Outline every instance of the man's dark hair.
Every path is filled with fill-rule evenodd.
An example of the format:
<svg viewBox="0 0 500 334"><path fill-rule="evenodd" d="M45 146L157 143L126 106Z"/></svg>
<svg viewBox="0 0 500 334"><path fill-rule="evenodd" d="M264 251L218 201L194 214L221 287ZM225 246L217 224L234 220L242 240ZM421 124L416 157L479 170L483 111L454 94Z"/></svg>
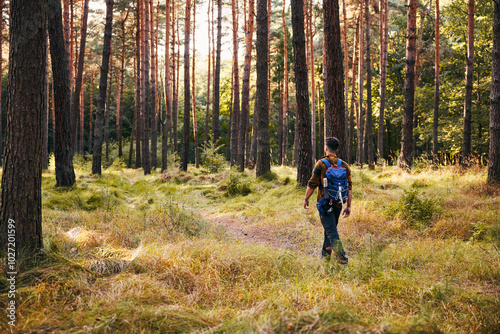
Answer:
<svg viewBox="0 0 500 334"><path fill-rule="evenodd" d="M330 137L326 139L326 145L328 149L332 152L334 152L338 149L339 145L339 140L335 137Z"/></svg>

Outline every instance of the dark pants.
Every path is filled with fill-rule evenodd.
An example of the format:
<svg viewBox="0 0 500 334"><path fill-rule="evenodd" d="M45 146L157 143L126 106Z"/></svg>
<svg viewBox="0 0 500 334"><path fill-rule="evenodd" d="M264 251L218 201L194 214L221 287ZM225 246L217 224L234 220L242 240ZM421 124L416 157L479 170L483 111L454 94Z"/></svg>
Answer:
<svg viewBox="0 0 500 334"><path fill-rule="evenodd" d="M330 259L333 250L336 256L340 260L347 259L341 242L338 234L337 227L339 220L340 214L343 208L333 208L333 211L327 215L320 215L321 222L324 228L324 241L322 249L322 257Z"/></svg>

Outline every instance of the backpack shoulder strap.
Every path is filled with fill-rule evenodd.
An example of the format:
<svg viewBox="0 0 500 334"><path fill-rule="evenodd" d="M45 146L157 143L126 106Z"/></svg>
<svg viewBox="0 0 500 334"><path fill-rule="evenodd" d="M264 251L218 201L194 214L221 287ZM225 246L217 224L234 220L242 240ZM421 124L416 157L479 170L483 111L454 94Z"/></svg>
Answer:
<svg viewBox="0 0 500 334"><path fill-rule="evenodd" d="M338 160L337 167L341 168L342 161L339 157Z"/></svg>
<svg viewBox="0 0 500 334"><path fill-rule="evenodd" d="M321 161L325 164L327 169L329 169L331 165L329 161L325 158L321 159Z"/></svg>

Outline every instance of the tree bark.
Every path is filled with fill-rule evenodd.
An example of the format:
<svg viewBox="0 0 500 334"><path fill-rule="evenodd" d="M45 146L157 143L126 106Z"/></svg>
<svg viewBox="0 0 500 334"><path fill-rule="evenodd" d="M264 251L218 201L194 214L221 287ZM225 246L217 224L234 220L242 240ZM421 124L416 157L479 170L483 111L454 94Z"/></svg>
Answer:
<svg viewBox="0 0 500 334"><path fill-rule="evenodd" d="M311 174L312 167L312 160L311 131L309 103L309 99L306 58L306 49L304 23L303 0L291 0L292 15L293 43L295 80L296 84L297 116L296 120L298 133L297 150L297 183L302 186L306 186Z"/></svg>
<svg viewBox="0 0 500 334"><path fill-rule="evenodd" d="M474 54L474 22L475 4L475 0L468 0L468 35L467 50L466 73L465 95L464 104L463 132L462 155L463 160L464 158L464 164L470 158L471 152L471 131L472 113L471 109L472 105L473 72Z"/></svg>
<svg viewBox="0 0 500 334"><path fill-rule="evenodd" d="M3 11L0 11L0 153L3 157L3 144L2 115L3 114L2 109L2 98L1 100L2 95L1 78L3 78L3 23L3 14L4 0L0 0L0 7ZM0 167L3 166L3 158L0 158Z"/></svg>
<svg viewBox="0 0 500 334"><path fill-rule="evenodd" d="M383 138L384 130L385 105L386 99L387 68L388 50L388 0L382 0L383 8L380 9L380 14L382 18L381 23L383 27L381 49L381 63L380 86L379 126L378 133L377 156L378 159L383 159L384 155L384 142Z"/></svg>
<svg viewBox="0 0 500 334"><path fill-rule="evenodd" d="M195 60L196 50L195 46L196 38L195 40L196 24L196 0L194 0L193 3L193 53L192 68L193 66L192 73L192 98L193 120L193 131L194 139L195 161L195 168L199 168L200 161L199 163L198 137L198 130L196 114L196 84L195 86L196 81Z"/></svg>
<svg viewBox="0 0 500 334"><path fill-rule="evenodd" d="M360 16L358 16L354 38L354 48L352 58L352 85L351 94L350 117L350 126L349 134L350 132L348 147L348 163L352 163L353 156L354 142L354 124L356 101L355 93L356 91L356 81L358 61L357 55L358 53L359 31L360 27ZM356 110L356 114L358 113Z"/></svg>
<svg viewBox="0 0 500 334"><path fill-rule="evenodd" d="M154 8L153 1L149 0L150 24L149 28L150 30L150 37L151 41L150 45L151 59L151 92L150 96L152 100L151 103L151 107L153 111L151 115L151 152L150 154L151 166L153 169L157 167L157 126L157 87L156 64L156 60L157 56L155 52L155 40L154 17Z"/></svg>
<svg viewBox="0 0 500 334"><path fill-rule="evenodd" d="M415 55L416 25L416 16L417 0L408 0L407 27L407 33L405 77L404 94L404 102L403 123L401 147L401 152L399 160L399 168L409 170L412 164L413 142L413 116L414 110L415 78Z"/></svg>
<svg viewBox="0 0 500 334"><path fill-rule="evenodd" d="M48 13L50 48L52 62L53 84L54 92L53 96L55 113L54 146L56 187L70 187L74 185L75 181L75 176L72 159L73 157L70 101L71 97L69 72L70 66L65 48L62 23L61 10L61 3L57 0L50 0Z"/></svg>
<svg viewBox="0 0 500 334"><path fill-rule="evenodd" d="M233 84L234 90L233 109L232 107L233 114L231 128L230 158L231 165L236 165L237 161L238 151L238 132L240 120L240 97L239 74L238 51L238 23L239 15L237 15L238 9L238 1L232 0L232 8L233 30L233 63L234 71Z"/></svg>
<svg viewBox="0 0 500 334"><path fill-rule="evenodd" d="M439 162L438 153L439 148L438 135L439 106L439 96L440 74L440 23L439 0L436 0L435 5L436 3L435 34L435 79L434 102L433 125L433 161L436 166Z"/></svg>
<svg viewBox="0 0 500 334"><path fill-rule="evenodd" d="M93 157L92 166L92 174L101 174L102 145L103 137L103 121L105 105L110 58L113 14L113 10L114 0L106 0L106 20L104 34L103 51L101 68L100 72L99 93L95 124Z"/></svg>
<svg viewBox="0 0 500 334"><path fill-rule="evenodd" d="M87 33L88 8L89 0L84 0L84 5L81 25L80 50L79 54L78 63L77 74L75 80L75 89L73 93L72 102L72 138L73 149L75 153L77 150L77 124L79 109L80 105L79 104L80 92L82 88L83 70L85 54L85 49Z"/></svg>
<svg viewBox="0 0 500 334"><path fill-rule="evenodd" d="M206 107L205 124L204 143L204 147L207 147L209 139L209 126L210 114L211 92L210 90L211 86L211 66L212 68L211 61L211 29L212 27L210 15L212 4L212 0L208 0L207 18L208 42L208 64L207 87L207 100Z"/></svg>
<svg viewBox="0 0 500 334"><path fill-rule="evenodd" d="M170 11L171 2L170 0L166 0L165 5L165 13L166 17L165 30L165 52L164 85L165 104L166 112L166 120L162 126L162 164L161 171L163 172L167 170L168 166L168 137L171 130L172 106L172 101L170 89L170 29L170 25L171 9Z"/></svg>
<svg viewBox="0 0 500 334"><path fill-rule="evenodd" d="M357 136L358 141L357 150L357 157L356 159L360 168L362 168L365 160L364 149L363 115L364 75L364 50L363 21L363 15L364 5L363 1L360 2L359 27L359 52L358 83L358 105L356 118Z"/></svg>
<svg viewBox="0 0 500 334"><path fill-rule="evenodd" d="M48 30L46 36L47 41L46 48L47 59L46 66L46 70L44 90L45 96L46 96L45 101L45 108L43 109L42 122L43 127L42 144L42 169L44 170L48 169L48 139L49 117L50 106L49 89L49 57ZM0 11L2 11L4 7L0 6ZM0 77L0 86L1 84L1 75ZM0 14L0 16L0 21L2 18Z"/></svg>
<svg viewBox="0 0 500 334"><path fill-rule="evenodd" d="M492 58L492 73L490 97L490 135L489 152L488 173L487 182L490 184L500 185L500 5L498 1L494 1L493 41Z"/></svg>
<svg viewBox="0 0 500 334"><path fill-rule="evenodd" d="M218 8L217 31L217 41L216 62L214 84L214 102L212 122L212 130L213 134L212 139L214 143L217 143L219 139L219 120L220 98L220 82L221 60L221 55L222 21L222 0L217 0Z"/></svg>
<svg viewBox="0 0 500 334"><path fill-rule="evenodd" d="M338 137L340 144L338 151L338 155L344 157L347 153L345 126L344 81L343 62L340 33L339 10L338 1L330 0L323 0L324 16L325 64L324 92L325 106L325 137Z"/></svg>
<svg viewBox="0 0 500 334"><path fill-rule="evenodd" d="M289 78L288 69L288 30L286 22L285 11L283 13L284 44L284 82L283 105L282 133L283 138L282 145L282 165L288 165L288 109L289 89L288 76Z"/></svg>
<svg viewBox="0 0 500 334"><path fill-rule="evenodd" d="M367 153L369 169L374 170L373 134L372 106L372 76L371 53L371 47L370 24L370 11L369 0L365 0L365 4L366 10L365 9L366 31L366 48L367 80L366 84L367 94L367 101L365 129L365 137Z"/></svg>
<svg viewBox="0 0 500 334"><path fill-rule="evenodd" d="M183 145L181 161L181 170L187 171L188 162L189 154L189 149L190 117L191 107L190 76L190 61L189 63L190 55L190 36L191 4L191 0L186 0L185 11L185 22L184 31L185 35L184 42L184 113L183 136Z"/></svg>
<svg viewBox="0 0 500 334"><path fill-rule="evenodd" d="M179 47L176 40L176 36L178 36L179 27L175 9L175 1L172 1L172 13L173 17L172 24L172 33L173 37L172 44L172 67L173 71L172 75L173 89L172 114L172 128L173 150L176 155L178 152L177 128L178 126L178 100L179 78L179 64L178 59L179 53ZM177 45L177 52L174 50Z"/></svg>
<svg viewBox="0 0 500 334"><path fill-rule="evenodd" d="M93 151L93 89L94 77L94 73L92 72L91 74L90 91L89 116L89 150L91 154Z"/></svg>
<svg viewBox="0 0 500 334"><path fill-rule="evenodd" d="M311 118L311 126L312 134L311 132L312 142L312 151L311 160L314 165L316 161L316 137L316 122L315 115L316 117L315 109L316 111L315 88L315 68L314 45L314 38L312 16L312 5L313 7L312 1L308 4L310 5L310 9L308 17L309 25L309 37L310 49L309 53L310 59L311 84Z"/></svg>
<svg viewBox="0 0 500 334"><path fill-rule="evenodd" d="M80 114L79 121L80 119L80 129L79 133L80 137L79 144L79 151L81 155L83 155L84 143L84 97L83 80L83 76L82 78L82 87L81 87L79 96Z"/></svg>
<svg viewBox="0 0 500 334"><path fill-rule="evenodd" d="M42 176L42 114L45 103L44 87L47 57L46 43L47 23L47 1L12 1L11 8L10 40L8 83L8 95L5 146L3 154L4 164L1 186L0 252L3 257L6 253L10 242L14 242L16 247L15 252L16 259L31 257L43 247L42 236L42 196L41 192ZM8 265L8 271L13 272L17 271L19 262ZM15 229L15 235L10 237L12 229Z"/></svg>
<svg viewBox="0 0 500 334"><path fill-rule="evenodd" d="M251 65L252 43L254 28L254 10L255 0L249 0L248 16L245 33L245 60L243 76L242 91L241 118L238 136L239 136L238 143L238 165L240 173L244 171L245 163L245 156L248 139L249 117L249 104L250 82Z"/></svg>
<svg viewBox="0 0 500 334"><path fill-rule="evenodd" d="M122 52L121 57L120 78L119 91L117 101L117 106L116 110L117 114L116 121L116 126L118 146L118 156L120 159L123 155L123 142L122 137L123 115L123 101L124 85L125 63L125 43L126 39L125 24L128 18L130 10L128 8L124 19L120 23L122 34Z"/></svg>
<svg viewBox="0 0 500 334"><path fill-rule="evenodd" d="M344 46L343 50L344 54L344 91L345 99L344 97L345 109L345 125L346 147L346 159L350 164L351 156L351 149L350 145L352 134L349 130L349 98L348 94L349 90L349 84L348 61L348 51L347 28L347 17L345 0L342 1L343 9L343 18L344 22L343 27L343 42ZM355 81L355 77L353 75L353 82Z"/></svg>
<svg viewBox="0 0 500 334"><path fill-rule="evenodd" d="M257 71L257 87L254 117L256 117L256 127L254 133L256 140L256 176L259 177L270 171L270 157L269 134L268 88L268 55L269 51L268 36L268 5L266 0L257 0L257 34L256 45L257 63L256 67Z"/></svg>
<svg viewBox="0 0 500 334"><path fill-rule="evenodd" d="M142 166L141 151L142 129L141 102L141 71L142 63L141 65L142 53L141 46L142 42L141 35L141 16L142 18L141 1L143 0L137 0L136 3L136 38L135 45L136 51L135 70L135 103L134 120L136 141L135 158L135 168L139 168Z"/></svg>
<svg viewBox="0 0 500 334"><path fill-rule="evenodd" d="M141 69L141 95L142 127L142 165L145 176L151 173L151 159L149 147L150 119L150 63L149 40L149 22L150 20L149 15L148 0L143 0L142 9L143 14L141 18L143 23L142 28L142 45L141 60L142 64Z"/></svg>
<svg viewBox="0 0 500 334"><path fill-rule="evenodd" d="M105 158L108 163L109 159L109 127L110 105L110 97L112 89L112 85L113 79L112 81L113 71L113 65L112 56L110 56L110 67L109 74L110 78L109 83L109 88L107 89L106 96L105 108L104 123L105 123L104 130L105 153ZM111 54L111 49L110 52Z"/></svg>

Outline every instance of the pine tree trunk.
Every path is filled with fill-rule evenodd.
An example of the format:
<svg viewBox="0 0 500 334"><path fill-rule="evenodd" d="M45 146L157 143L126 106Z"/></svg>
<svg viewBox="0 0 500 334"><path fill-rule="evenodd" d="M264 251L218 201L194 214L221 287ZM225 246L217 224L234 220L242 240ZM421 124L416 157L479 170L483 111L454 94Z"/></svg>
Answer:
<svg viewBox="0 0 500 334"><path fill-rule="evenodd" d="M112 85L113 79L112 81L113 71L113 65L112 56L110 56L110 67L109 74L110 78L109 82L109 86L106 93L105 111L104 120L105 124L104 131L105 153L105 158L107 163L109 160L109 128L110 106L110 97L112 89ZM110 52L111 54L111 49Z"/></svg>
<svg viewBox="0 0 500 334"><path fill-rule="evenodd" d="M269 50L268 37L268 5L266 0L257 0L257 29L256 50L257 58L256 62L257 76L257 88L254 115L256 119L256 127L253 134L256 138L256 176L258 177L270 171L270 157L269 134L268 92L268 54Z"/></svg>
<svg viewBox="0 0 500 334"><path fill-rule="evenodd" d="M90 93L89 115L89 152L92 153L93 151L93 89L94 77L94 73L91 73Z"/></svg>
<svg viewBox="0 0 500 334"><path fill-rule="evenodd" d="M83 80L83 76L82 79L82 87L80 90L80 98L79 96L80 104L80 129L79 133L80 137L79 144L79 151L81 155L83 155L84 139L84 99Z"/></svg>
<svg viewBox="0 0 500 334"><path fill-rule="evenodd" d="M2 155L2 157L0 157L0 167L3 166L3 144L2 115L3 114L2 109L2 91L1 78L3 78L3 11L4 10L0 11L0 155ZM3 10L4 4L4 0L0 0L0 8L2 8Z"/></svg>
<svg viewBox="0 0 500 334"><path fill-rule="evenodd" d="M414 106L415 84L415 54L416 24L416 14L417 0L408 0L407 29L406 60L405 73L404 101L403 124L401 146L401 152L399 160L399 168L408 170L411 166L412 162L413 142L413 120Z"/></svg>
<svg viewBox="0 0 500 334"><path fill-rule="evenodd" d="M176 36L178 36L178 19L176 19L175 0L172 3L172 13L173 17L172 24L172 34L173 38L172 45L172 78L173 86L172 115L172 128L173 150L176 155L178 152L178 142L177 138L178 116L178 78L179 74L178 67L179 69L178 58L179 48L176 40ZM175 48L177 45L177 53Z"/></svg>
<svg viewBox="0 0 500 334"><path fill-rule="evenodd" d="M193 119L193 131L194 139L195 161L195 168L199 168L200 163L199 161L198 138L198 130L196 114L196 82L195 59L196 49L195 45L196 39L195 40L196 24L196 0L194 0L193 3L193 55L192 68L193 66L192 73L192 97Z"/></svg>
<svg viewBox="0 0 500 334"><path fill-rule="evenodd" d="M316 111L315 88L315 69L314 46L314 37L312 25L312 7L313 5L311 0L310 7L310 11L308 16L309 26L309 36L310 50L309 54L310 58L311 86L311 118L312 116L311 123L311 127L312 131L311 135L312 139L312 153L311 158L314 165L316 161L316 149L317 145L316 140L317 136L316 135L316 118L315 120L316 115L315 111Z"/></svg>
<svg viewBox="0 0 500 334"><path fill-rule="evenodd" d="M110 58L111 48L112 27L113 15L113 10L114 0L106 0L106 20L104 34L102 62L100 69L99 96L96 114L94 138L94 145L92 167L92 173L101 175L102 144L103 138L103 121L105 105Z"/></svg>
<svg viewBox="0 0 500 334"><path fill-rule="evenodd" d="M364 50L363 19L364 3L362 0L360 3L359 26L359 51L358 84L358 105L356 117L357 137L358 141L357 150L357 155L356 159L360 168L362 168L365 160L364 151L363 112L364 82L364 76L363 78L364 70Z"/></svg>
<svg viewBox="0 0 500 334"><path fill-rule="evenodd" d="M370 11L369 0L365 0L365 4L366 10L365 9L366 31L366 48L367 80L366 84L367 94L367 101L365 129L365 138L368 161L369 169L374 170L373 133L372 106L372 91L371 87L372 81L371 49L370 22Z"/></svg>
<svg viewBox="0 0 500 334"><path fill-rule="evenodd" d="M288 30L286 22L285 11L283 14L284 44L284 83L283 106L282 133L283 138L282 143L282 165L288 165L288 108L289 92L289 88L288 77L289 79L288 70Z"/></svg>
<svg viewBox="0 0 500 334"><path fill-rule="evenodd" d="M248 19L246 20L245 41L245 59L243 76L242 89L241 120L239 128L238 138L238 164L240 173L244 171L245 163L245 155L248 141L249 123L249 104L250 82L251 65L252 43L254 27L254 8L255 0L249 0L248 15Z"/></svg>
<svg viewBox="0 0 500 334"><path fill-rule="evenodd" d="M47 56L45 82L44 89L45 97L45 108L43 109L42 120L43 129L42 134L43 132L42 139L42 169L44 170L48 169L48 138L49 116L50 107L49 90L49 57L48 30L46 36L47 41L46 52ZM0 6L0 11L4 8ZM0 86L1 84L1 76L0 78ZM1 14L0 17L1 20Z"/></svg>
<svg viewBox="0 0 500 334"><path fill-rule="evenodd" d="M13 229L15 229L14 241L16 245L15 257L18 259L31 257L43 247L42 236L42 196L41 192L42 176L42 110L45 106L44 86L47 57L46 45L47 19L47 1L12 1L11 6L10 43L8 81L8 97L5 146L3 154L4 164L1 186L0 255L5 256ZM16 272L18 265L14 262L7 271Z"/></svg>
<svg viewBox="0 0 500 334"><path fill-rule="evenodd" d="M184 31L185 35L184 42L184 113L183 136L183 145L181 161L181 170L187 171L189 155L189 145L190 123L191 102L190 81L190 61L189 63L190 55L190 34L191 26L190 28L191 12L191 0L186 0L185 11L185 22Z"/></svg>
<svg viewBox="0 0 500 334"><path fill-rule="evenodd" d="M137 0L136 27L136 40L135 46L136 50L135 55L136 56L135 63L135 103L134 120L136 141L135 158L135 168L139 168L142 166L141 151L142 129L141 104L141 69L142 65L141 62L142 56L141 43L141 16L142 18L141 1L143 0Z"/></svg>
<svg viewBox="0 0 500 334"><path fill-rule="evenodd" d="M297 183L302 186L306 186L311 174L312 168L312 160L311 131L309 103L309 99L306 58L306 52L303 5L303 0L291 0L292 20L294 63L294 67L296 87L297 113L297 131L296 136L298 136L297 147Z"/></svg>
<svg viewBox="0 0 500 334"><path fill-rule="evenodd" d="M166 8L165 39L165 52L164 85L165 104L166 112L166 119L162 127L162 164L161 171L163 172L167 170L168 166L168 136L171 131L172 111L172 101L170 87L170 29L170 25L171 9L170 11L171 1L167 0L165 4Z"/></svg>
<svg viewBox="0 0 500 334"><path fill-rule="evenodd" d="M85 49L87 33L88 8L89 0L84 0L84 5L81 26L80 53L79 53L77 73L75 80L75 89L73 93L72 102L72 128L73 138L72 143L74 152L78 151L77 150L77 123L79 110L80 106L79 103L80 93L82 88L83 74L83 69L85 57Z"/></svg>
<svg viewBox="0 0 500 334"><path fill-rule="evenodd" d="M323 0L324 16L325 62L324 94L325 102L325 133L326 137L336 136L340 142L338 153L339 156L344 157L347 153L347 146L345 130L344 89L344 83L343 62L340 33L339 8L338 1L330 0Z"/></svg>
<svg viewBox="0 0 500 334"><path fill-rule="evenodd" d="M489 152L488 173L487 182L490 184L500 185L500 5L496 0L494 4L493 41L492 56L492 72L490 98L490 135Z"/></svg>
<svg viewBox="0 0 500 334"><path fill-rule="evenodd" d="M232 8L233 30L233 63L234 71L233 84L234 90L233 109L232 107L233 114L231 126L230 160L231 166L236 165L237 161L238 151L238 132L240 120L240 96L239 75L238 52L238 23L239 15L237 15L238 9L238 1L232 0Z"/></svg>
<svg viewBox="0 0 500 334"><path fill-rule="evenodd" d="M354 145L354 123L356 102L356 98L355 94L356 90L356 83L358 60L357 61L358 47L359 36L360 20L360 15L357 18L356 28L354 38L354 48L352 56L352 81L351 96L350 115L349 134L350 132L348 147L348 155L347 159L348 163L352 163L353 159Z"/></svg>
<svg viewBox="0 0 500 334"><path fill-rule="evenodd" d="M123 115L123 101L124 85L125 63L125 43L126 39L125 30L125 22L127 21L130 10L128 8L124 19L120 22L122 34L122 52L120 74L120 78L119 91L117 101L117 106L116 110L117 114L116 121L116 126L118 146L118 156L120 159L123 155L123 142L122 137Z"/></svg>
<svg viewBox="0 0 500 334"><path fill-rule="evenodd" d="M214 143L217 143L219 139L219 120L220 98L220 82L221 60L221 49L222 27L222 0L217 0L218 8L217 31L217 41L216 62L214 84L214 102L212 124L212 129L213 135L212 139Z"/></svg>
<svg viewBox="0 0 500 334"><path fill-rule="evenodd" d="M378 137L377 152L377 159L384 159L384 142L383 138L384 130L385 105L386 99L387 68L388 50L388 0L381 0L381 3L383 3L383 8L381 8L380 13L382 18L381 22L383 33L382 32L381 55L381 63L380 86L380 94L379 121Z"/></svg>
<svg viewBox="0 0 500 334"><path fill-rule="evenodd" d="M345 125L346 147L346 159L350 164L351 156L351 149L350 144L352 135L349 131L349 99L348 95L349 89L349 83L348 60L348 51L347 28L347 20L346 7L345 0L342 1L343 9L343 18L344 22L343 27L343 42L344 46L343 50L344 54L344 87L345 119ZM355 80L354 75L353 77L353 83Z"/></svg>
<svg viewBox="0 0 500 334"><path fill-rule="evenodd" d="M466 163L471 154L471 131L472 113L471 109L472 105L473 73L474 51L474 22L475 4L475 0L468 0L468 28L466 74L465 94L464 105L463 134L462 153L462 157Z"/></svg>
<svg viewBox="0 0 500 334"><path fill-rule="evenodd" d="M149 0L150 12L150 37L151 41L150 45L151 59L151 88L152 94L150 94L152 99L151 104L152 111L151 118L151 159L151 166L154 170L157 166L157 124L157 87L156 64L156 60L157 56L155 52L156 49L155 44L154 14L154 8L153 1Z"/></svg>
<svg viewBox="0 0 500 334"><path fill-rule="evenodd" d="M439 105L439 96L440 74L440 45L439 47L440 39L440 19L439 4L439 0L436 0L435 5L436 3L435 34L435 74L434 78L435 82L434 99L433 129L433 161L436 166L439 162L438 152L439 148L438 135Z"/></svg>
<svg viewBox="0 0 500 334"><path fill-rule="evenodd" d="M207 96L205 122L204 145L204 147L207 147L209 139L209 128L210 112L211 94L210 90L211 86L211 30L212 27L210 15L212 4L212 0L208 0L207 18L208 34L208 64L207 87Z"/></svg>
<svg viewBox="0 0 500 334"><path fill-rule="evenodd" d="M61 12L61 5L59 0L50 0L48 13L50 48L52 62L53 86L54 91L53 95L55 119L54 136L54 149L55 163L56 187L72 187L75 183L75 176L72 159L73 157L70 107L71 94L69 84L70 83L69 72L70 65L68 61L64 41Z"/></svg>
<svg viewBox="0 0 500 334"><path fill-rule="evenodd" d="M141 18L142 22L142 30L141 75L141 100L142 122L142 165L145 176L151 173L151 159L149 147L150 113L150 67L149 40L149 22L150 20L149 15L148 0L142 0L142 10L143 14Z"/></svg>

